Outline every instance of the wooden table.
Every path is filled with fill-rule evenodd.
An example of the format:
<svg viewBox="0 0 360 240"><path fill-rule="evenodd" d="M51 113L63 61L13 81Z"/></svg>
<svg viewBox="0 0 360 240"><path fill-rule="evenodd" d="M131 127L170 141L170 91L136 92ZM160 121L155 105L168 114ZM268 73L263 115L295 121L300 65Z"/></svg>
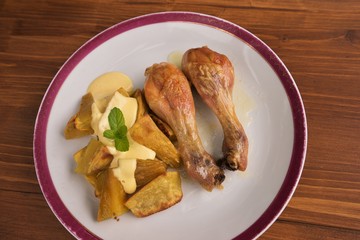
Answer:
<svg viewBox="0 0 360 240"><path fill-rule="evenodd" d="M55 74L70 55L86 41L96 34L114 24L133 17L153 12L179 10L194 11L221 17L242 26L258 36L274 50L285 63L295 79L304 100L308 122L308 151L305 166L300 183L292 199L277 221L262 235L261 239L360 239L360 53L360 2L356 0L334 1L290 1L250 0L246 1L186 0L164 1L160 0L124 1L95 0L81 1L0 0L0 120L0 239L69 239L73 238L52 213L41 192L35 173L32 148L33 129L38 108L45 91Z"/></svg>

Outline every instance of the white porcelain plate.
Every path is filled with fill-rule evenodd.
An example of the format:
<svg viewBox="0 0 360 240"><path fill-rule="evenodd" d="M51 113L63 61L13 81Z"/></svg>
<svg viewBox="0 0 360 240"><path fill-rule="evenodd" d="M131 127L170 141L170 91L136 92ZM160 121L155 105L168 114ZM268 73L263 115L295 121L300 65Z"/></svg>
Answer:
<svg viewBox="0 0 360 240"><path fill-rule="evenodd" d="M59 220L76 238L89 239L209 239L252 239L257 237L267 229L278 217L290 199L299 180L305 159L307 136L306 118L302 100L293 79L283 63L269 47L248 31L230 22L211 16L196 13L182 12L166 12L142 16L120 23L108 29L91 39L72 55L55 76L45 95L39 111L35 127L34 140L34 158L38 179L44 195L50 207ZM173 51L183 52L190 48L205 46L228 56L235 68L236 80L233 95L237 113L249 138L250 146L248 169L243 173L227 171L223 190L215 190L209 194L196 183L184 178L182 182L184 195L181 202L169 209L145 218L137 218L128 213L120 217L120 221L110 220L99 223L96 219L98 201L94 196L92 187L80 176L74 173L75 165L71 155L87 144L88 138L73 140L65 140L63 130L69 118L77 111L81 98L85 93L90 82L98 76L109 71L122 71L133 79L135 87L142 88L144 83L144 69L154 63L165 61ZM207 150L216 157L221 157L222 131L216 118L195 94L197 117L200 133Z"/></svg>

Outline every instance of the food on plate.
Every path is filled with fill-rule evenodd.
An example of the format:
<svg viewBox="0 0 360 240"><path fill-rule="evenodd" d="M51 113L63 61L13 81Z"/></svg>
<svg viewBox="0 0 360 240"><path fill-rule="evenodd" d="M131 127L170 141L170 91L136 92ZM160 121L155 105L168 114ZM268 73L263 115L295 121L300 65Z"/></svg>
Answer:
<svg viewBox="0 0 360 240"><path fill-rule="evenodd" d="M158 158L166 163L172 167L179 167L180 163L180 155L168 136L165 135L163 130L162 132L158 127L159 125L155 124L152 116L148 114L148 107L146 103L142 93L140 90L136 90L133 95L137 100L138 106L137 119L135 123L129 131L132 138L137 142L155 151ZM160 122L160 126L162 126ZM168 131L164 132L167 133Z"/></svg>
<svg viewBox="0 0 360 240"><path fill-rule="evenodd" d="M91 138L87 146L80 150L74 154L74 158L77 164L75 172L86 175L90 175L95 174L109 167L109 166L113 159L113 156L109 152L105 145L99 141L93 138Z"/></svg>
<svg viewBox="0 0 360 240"><path fill-rule="evenodd" d="M165 62L153 65L145 70L144 90L137 89L133 92L133 85L131 79L123 73L117 72L106 73L98 77L89 86L87 92L82 98L79 111L71 117L65 128L65 138L69 139L92 135L87 145L76 152L73 156L77 166L75 172L81 174L93 186L95 195L99 200L97 220L101 221L111 218L116 218L129 210L137 217L144 217L166 209L181 201L183 195L180 175L176 168L183 166L187 174L209 192L216 188L221 189L225 176L224 171L226 167L232 170L245 170L247 165L248 141L244 130L236 115L232 98L232 92L234 81L234 68L226 56L213 51L206 47L187 50L182 59L181 67ZM203 100L217 116L222 126L224 134L223 149L224 157L218 165L215 160L204 148L198 132L195 116L195 108L190 83L192 83ZM173 60L180 64L180 55L174 52Z"/></svg>
<svg viewBox="0 0 360 240"><path fill-rule="evenodd" d="M145 70L146 79L144 87L144 91L145 97L150 108L155 114L169 124L174 131L177 138L179 151L186 171L189 176L199 182L203 188L211 192L214 187L221 187L221 184L225 177L224 172L217 166L215 161L205 150L199 136L195 120L195 110L193 98L188 81L182 72L174 65L164 62L159 64L155 64Z"/></svg>
<svg viewBox="0 0 360 240"><path fill-rule="evenodd" d="M91 107L94 102L94 101L93 97L91 93L85 94L82 98L79 111L73 116L71 117L66 126L64 132L65 138L68 139L78 138L89 135L93 133L93 129L91 127Z"/></svg>
<svg viewBox="0 0 360 240"><path fill-rule="evenodd" d="M170 126L169 125L154 114L150 114L152 113L149 114L154 122L158 127L172 142L176 142L176 137L174 132Z"/></svg>
<svg viewBox="0 0 360 240"><path fill-rule="evenodd" d="M180 156L177 150L171 141L166 136L157 126L152 119L148 114L146 114L138 119L130 130L130 134L133 139L139 143L155 151L158 158L166 163L172 167L179 167L180 163Z"/></svg>
<svg viewBox="0 0 360 240"><path fill-rule="evenodd" d="M165 173L167 170L167 165L163 162L155 158L154 160L149 159L145 160L139 159L136 160L136 169L134 174L137 187L138 188L140 188L145 185L158 176ZM102 184L101 177L99 181L99 177L104 171L104 170L97 173L89 174L84 175L86 179L94 188L95 192L95 196L98 197L100 196L103 183ZM105 170L112 169L110 168L106 168Z"/></svg>
<svg viewBox="0 0 360 240"><path fill-rule="evenodd" d="M180 174L177 172L168 172L164 174L159 176L155 179L145 186L126 201L125 205L135 216L140 217L144 217L166 209L172 206L177 203L181 200L183 195L181 187L181 183Z"/></svg>
<svg viewBox="0 0 360 240"><path fill-rule="evenodd" d="M148 107L145 101L142 91L139 89L138 89L133 93L133 97L137 100L138 105L137 118L138 119L147 113L148 113Z"/></svg>
<svg viewBox="0 0 360 240"><path fill-rule="evenodd" d="M247 166L248 144L248 140L243 127L237 117L232 99L232 93L234 82L234 71L231 61L224 55L213 51L207 47L189 49L184 55L182 61L182 69L189 80L195 87L204 102L208 105L218 118L222 126L224 134L223 148L224 156L224 162L226 167L232 170L245 170Z"/></svg>
<svg viewBox="0 0 360 240"><path fill-rule="evenodd" d="M145 185L158 176L165 173L167 170L167 166L163 161L155 159L153 160L144 160L138 159L137 162L137 166L135 172L135 178L138 189L139 188Z"/></svg>
<svg viewBox="0 0 360 240"><path fill-rule="evenodd" d="M138 106L137 119L139 119L146 114L149 114L152 120L157 126L172 142L176 142L176 138L174 133L170 126L163 121L154 114L150 112L147 104L143 94L141 90L137 89L133 94L133 96L138 102Z"/></svg>
<svg viewBox="0 0 360 240"><path fill-rule="evenodd" d="M100 200L97 218L98 221L102 221L109 218L113 218L123 214L129 210L125 205L125 200L126 202L127 197L122 185L119 180L115 177L113 172L111 169L107 169L98 176L99 181L101 181L100 194L99 198Z"/></svg>
<svg viewBox="0 0 360 240"><path fill-rule="evenodd" d="M103 74L92 81L87 90L87 92L92 94L97 105L100 111L104 112L109 100L113 94L116 89L122 88L128 93L132 93L133 87L132 80L126 75L120 72L109 72L104 74Z"/></svg>
<svg viewBox="0 0 360 240"><path fill-rule="evenodd" d="M114 108L116 108L121 111L121 116L119 116L123 122L123 128L129 129L135 122L136 120L137 111L138 107L136 99L131 97L125 96L118 91L115 91L112 96L103 112L95 102L92 106L92 118L91 125L94 131L94 134L98 136L99 140L100 141L107 146L112 147L109 151L115 151L115 141L105 136L104 132L108 130L115 130L110 126L112 119L110 115ZM114 113L114 116L117 116L117 113ZM115 122L118 119L114 119Z"/></svg>
<svg viewBox="0 0 360 240"><path fill-rule="evenodd" d="M157 186L151 182L160 175L165 174L167 170L167 166L176 167L180 166L180 158L177 150L172 143L156 125L148 113L148 108L141 90L136 90L132 95L132 82L127 76L121 73L112 72L100 76L91 83L86 94L82 99L79 111L70 120L65 129L65 137L69 139L93 134L86 146L76 152L73 157L77 165L75 171L83 176L94 188L95 196L100 200L97 220L101 221L118 216L128 211L125 202L131 195L151 183L153 187ZM162 206L151 206L155 208L162 208ZM174 204L170 201L167 206Z"/></svg>

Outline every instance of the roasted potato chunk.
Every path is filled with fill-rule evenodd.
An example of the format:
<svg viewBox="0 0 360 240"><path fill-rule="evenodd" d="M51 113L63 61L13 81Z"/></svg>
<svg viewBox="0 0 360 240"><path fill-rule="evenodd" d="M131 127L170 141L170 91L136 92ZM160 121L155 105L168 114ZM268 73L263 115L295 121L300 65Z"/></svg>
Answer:
<svg viewBox="0 0 360 240"><path fill-rule="evenodd" d="M166 165L163 161L157 160L145 160L137 159L137 164L135 173L135 177L137 185L138 188L143 186L145 185L158 176L165 173L166 171Z"/></svg>
<svg viewBox="0 0 360 240"><path fill-rule="evenodd" d="M86 180L94 187L95 191L95 196L98 197L99 197L102 190L102 188L104 181L104 171L97 172L90 174L85 174L84 172L87 172L87 170L83 170L87 168L86 165L88 164L85 160L84 162L84 157L87 147L86 145L85 147L81 149L73 155L75 161L78 165L79 171L84 171L80 174L83 174Z"/></svg>
<svg viewBox="0 0 360 240"><path fill-rule="evenodd" d="M80 130L76 128L75 123L76 115L75 115L71 117L66 126L64 131L64 135L66 139L72 139L79 138L93 134L93 129L84 130Z"/></svg>
<svg viewBox="0 0 360 240"><path fill-rule="evenodd" d="M83 161L83 157L86 150L87 146L84 147L76 152L73 156L74 159L77 164L79 164Z"/></svg>
<svg viewBox="0 0 360 240"><path fill-rule="evenodd" d="M126 201L125 205L135 216L140 217L144 217L166 209L176 204L181 200L183 195L181 187L181 181L180 176L178 172L166 172L168 173L159 176L152 181L146 185L133 195L130 199Z"/></svg>
<svg viewBox="0 0 360 240"><path fill-rule="evenodd" d="M100 198L102 193L105 182L107 175L107 170L105 170L95 175L90 175L92 180L94 181L94 192L96 197L99 198Z"/></svg>
<svg viewBox="0 0 360 240"><path fill-rule="evenodd" d="M137 99L138 105L137 119L139 119L146 114L149 113L150 116L159 129L172 141L176 141L176 137L173 131L170 126L159 118L154 114L149 112L149 108L142 92L140 89L137 89L132 96L133 97Z"/></svg>
<svg viewBox="0 0 360 240"><path fill-rule="evenodd" d="M75 121L75 125L77 129L86 131L91 129L92 111L91 109L94 102L94 101L93 97L91 93L87 93L87 94L83 96L81 101L80 108L76 116Z"/></svg>
<svg viewBox="0 0 360 240"><path fill-rule="evenodd" d="M97 176L97 174L92 174L90 175L84 175L85 179L95 188L96 188Z"/></svg>
<svg viewBox="0 0 360 240"><path fill-rule="evenodd" d="M64 132L65 138L68 139L79 138L93 133L93 130L91 126L92 112L91 107L94 101L94 100L91 93L85 94L82 98L79 111L73 116L71 117L66 126Z"/></svg>
<svg viewBox="0 0 360 240"><path fill-rule="evenodd" d="M121 87L116 91L118 92L124 96L127 97L129 97L129 93L122 87Z"/></svg>
<svg viewBox="0 0 360 240"><path fill-rule="evenodd" d="M108 151L107 147L97 140L92 138L87 146L74 154L74 158L77 164L75 172L80 173L86 175L90 175L95 174L107 168L110 164L113 158L113 157Z"/></svg>
<svg viewBox="0 0 360 240"><path fill-rule="evenodd" d="M137 142L151 149L156 152L156 156L161 160L172 167L179 167L180 163L180 156L177 150L170 140L162 133L156 125L148 114L143 115L145 116L140 117L130 129L129 131L132 138Z"/></svg>
<svg viewBox="0 0 360 240"><path fill-rule="evenodd" d="M169 125L154 114L149 114L152 119L157 126L165 135L166 136L173 142L177 141L176 140L176 136L174 132L170 126Z"/></svg>
<svg viewBox="0 0 360 240"><path fill-rule="evenodd" d="M138 104L137 120L138 119L140 118L148 112L148 107L143 95L140 89L136 89L132 97L133 97L137 100Z"/></svg>
<svg viewBox="0 0 360 240"><path fill-rule="evenodd" d="M107 172L105 170L98 173L89 175L84 175L85 179L94 187L94 193L95 197L100 198L102 190L104 185L105 177L106 174L103 173Z"/></svg>
<svg viewBox="0 0 360 240"><path fill-rule="evenodd" d="M117 217L123 214L128 211L127 207L125 205L126 198L126 194L121 183L114 175L112 169L108 169L99 175L104 174L103 179L102 187L97 188L101 189L99 209L98 210L97 221L102 221L111 218ZM97 183L101 185L101 182Z"/></svg>

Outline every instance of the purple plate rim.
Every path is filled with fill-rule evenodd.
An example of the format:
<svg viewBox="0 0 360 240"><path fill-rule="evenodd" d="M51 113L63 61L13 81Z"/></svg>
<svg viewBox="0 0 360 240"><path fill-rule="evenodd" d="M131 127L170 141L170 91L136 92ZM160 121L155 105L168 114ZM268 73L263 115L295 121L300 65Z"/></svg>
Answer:
<svg viewBox="0 0 360 240"><path fill-rule="evenodd" d="M60 69L51 82L42 100L37 116L34 129L33 150L35 168L40 187L49 206L55 215L65 228L75 237L81 239L101 239L84 227L68 210L61 200L56 190L51 178L47 162L46 151L46 140L47 124L53 104L57 94L67 77L80 61L84 58L97 47L113 37L123 33L132 29L156 23L169 22L185 22L196 23L211 26L227 32L235 36L248 44L262 56L277 74L286 92L291 107L294 126L294 142L292 155L287 173L280 189L272 202L265 211L251 226L233 239L254 239L258 237L267 230L283 211L294 193L302 172L305 161L307 146L307 124L305 110L300 93L292 76L278 56L263 42L257 37L245 29L235 24L220 18L200 13L171 11L173 12L161 12L144 15L121 22L103 31L88 41L72 54Z"/></svg>

